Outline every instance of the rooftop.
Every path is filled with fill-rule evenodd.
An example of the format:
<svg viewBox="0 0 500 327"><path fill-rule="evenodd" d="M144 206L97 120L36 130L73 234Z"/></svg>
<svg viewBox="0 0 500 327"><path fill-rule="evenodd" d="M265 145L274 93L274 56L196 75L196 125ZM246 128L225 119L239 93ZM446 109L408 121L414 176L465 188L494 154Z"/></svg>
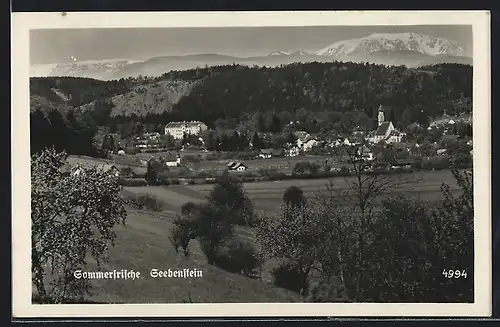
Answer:
<svg viewBox="0 0 500 327"><path fill-rule="evenodd" d="M390 122L383 122L377 129L375 135L379 136L383 136L386 135L388 128L389 130Z"/></svg>
<svg viewBox="0 0 500 327"><path fill-rule="evenodd" d="M182 126L189 127L193 127L202 125L206 125L203 122L199 121L178 121L176 122L171 122L166 125L166 128L171 128L184 127Z"/></svg>

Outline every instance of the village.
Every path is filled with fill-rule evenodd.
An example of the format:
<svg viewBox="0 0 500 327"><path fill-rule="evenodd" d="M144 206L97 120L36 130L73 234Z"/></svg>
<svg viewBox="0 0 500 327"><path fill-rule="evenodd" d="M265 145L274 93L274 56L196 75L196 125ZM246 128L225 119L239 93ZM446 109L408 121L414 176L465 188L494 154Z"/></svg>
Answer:
<svg viewBox="0 0 500 327"><path fill-rule="evenodd" d="M171 122L164 127L164 133L147 132L137 136L131 145L123 146L119 140L114 150L109 152L109 159L98 165L101 169L113 171L114 176L129 177L139 177L152 159L157 161L167 169L174 170L182 167L201 172L226 170L236 172L242 172L268 168L272 168L292 173L298 162L309 161L316 162L322 166L327 165L330 172L337 172L346 167L348 159L337 150L347 146L357 146L366 165L366 171L395 170L393 171L407 170L424 160L442 161L450 156L462 156L465 164L472 163L472 119L470 114L462 114L454 116L445 114L430 121L426 128L414 123L403 131L396 128L392 121L385 119L384 107L379 105L376 130L366 131L358 126L348 134L312 134L302 130L292 131L282 137L287 140L279 146L268 141L268 147L255 145L248 136L242 138L247 141L242 150L217 151L207 149L204 134L210 131L205 123L198 121ZM274 136L270 133L255 133L260 140L270 140ZM77 174L81 165L79 160L77 165L72 168ZM290 122L291 128L295 122ZM127 166L132 169L122 169Z"/></svg>

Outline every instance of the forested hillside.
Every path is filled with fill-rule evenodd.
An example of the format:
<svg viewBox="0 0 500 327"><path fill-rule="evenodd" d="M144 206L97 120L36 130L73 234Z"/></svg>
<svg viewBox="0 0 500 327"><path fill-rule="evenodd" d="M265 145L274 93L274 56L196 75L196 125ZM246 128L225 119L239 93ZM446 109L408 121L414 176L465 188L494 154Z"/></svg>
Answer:
<svg viewBox="0 0 500 327"><path fill-rule="evenodd" d="M219 126L233 128L237 125L245 125L250 129L256 129L248 121L255 121L255 114L263 116L268 120L279 117L281 129L291 120L300 120L303 126L313 132L331 129L336 125L343 133L359 125L371 130L375 122L376 112L380 104L389 109L385 117L401 128L415 122L425 125L431 117L439 116L445 111L450 114L472 111L472 66L456 64L444 64L413 69L404 67L387 67L378 65L334 62L330 63L313 62L292 64L275 68L229 65L170 72L156 78L140 77L105 82L86 78L31 78L31 112L39 109L45 113L55 108L64 114L76 110L76 117L84 117L88 125L105 126L118 131L125 125L139 122L159 125L174 120L202 120L210 127Z"/></svg>

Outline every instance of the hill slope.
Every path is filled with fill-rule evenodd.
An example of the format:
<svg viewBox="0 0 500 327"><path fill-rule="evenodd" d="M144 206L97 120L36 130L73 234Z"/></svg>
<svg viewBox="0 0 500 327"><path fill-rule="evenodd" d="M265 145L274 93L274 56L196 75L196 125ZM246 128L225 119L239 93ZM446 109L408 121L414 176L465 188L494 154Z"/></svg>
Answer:
<svg viewBox="0 0 500 327"><path fill-rule="evenodd" d="M134 281L127 280L101 281L96 281L93 285L96 291L91 300L110 303L181 303L191 298L193 302L214 303L284 302L301 302L300 297L294 293L257 280L230 273L207 264L203 254L195 242L190 247L192 254L186 259L182 253L176 253L168 239L168 234L171 227L170 221L158 219L158 214L129 210L127 225L118 227L116 246L109 250L109 260L102 269L127 269L141 272L141 278ZM177 269L195 269L203 271L203 278L152 278L149 274L150 270L155 268L160 270Z"/></svg>

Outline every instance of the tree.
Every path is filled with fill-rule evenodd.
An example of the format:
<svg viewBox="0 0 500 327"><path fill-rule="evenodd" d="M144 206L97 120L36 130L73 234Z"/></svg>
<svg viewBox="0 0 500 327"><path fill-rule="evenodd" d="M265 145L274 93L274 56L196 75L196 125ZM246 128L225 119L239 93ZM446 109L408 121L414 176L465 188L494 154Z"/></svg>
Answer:
<svg viewBox="0 0 500 327"><path fill-rule="evenodd" d="M362 150L365 144L353 146L342 146L340 149L348 159L352 177L346 180L348 187L339 189L331 182L326 186L325 190L316 196L317 205L321 207L325 215L330 217L335 223L335 236L340 244L332 262L323 262L325 269L338 276L350 300L358 302L367 299L364 292L371 287L369 260L369 240L373 232L373 226L376 215L375 209L377 205L376 201L382 196L386 196L414 179L410 178L396 177L391 175L369 174L365 173L366 163L362 156Z"/></svg>
<svg viewBox="0 0 500 327"><path fill-rule="evenodd" d="M159 142L161 146L166 148L169 149L173 149L175 145L175 140L173 136L169 134L163 134L165 135L161 135L160 138Z"/></svg>
<svg viewBox="0 0 500 327"><path fill-rule="evenodd" d="M256 131L253 135L252 142L252 147L255 149L260 149L262 143L257 132Z"/></svg>
<svg viewBox="0 0 500 327"><path fill-rule="evenodd" d="M280 133L281 131L281 122L278 116L277 116L275 112L272 113L270 125L268 130L273 133Z"/></svg>
<svg viewBox="0 0 500 327"><path fill-rule="evenodd" d="M256 128L256 132L265 132L266 130L265 126L265 122L263 114L259 111L255 113L254 118Z"/></svg>
<svg viewBox="0 0 500 327"><path fill-rule="evenodd" d="M306 199L303 193L302 189L296 186L289 186L285 191L283 195L283 200L285 205L290 206L300 206L298 207L305 205L306 201Z"/></svg>
<svg viewBox="0 0 500 327"><path fill-rule="evenodd" d="M238 224L252 225L254 221L255 215L252 203L245 193L241 184L236 177L228 175L227 171L217 178L213 188L208 196L208 200L209 204L226 212L231 216L231 222Z"/></svg>
<svg viewBox="0 0 500 327"><path fill-rule="evenodd" d="M157 171L153 165L153 164L152 160L149 160L147 164L147 170L145 176L145 178L149 185L157 185L158 181L157 176Z"/></svg>
<svg viewBox="0 0 500 327"><path fill-rule="evenodd" d="M441 191L445 200L436 204L403 196L393 197L384 201L377 222L373 225L374 233L370 248L371 284L364 295L377 302L474 302L474 230L473 189L472 173L467 171L460 172L452 166L451 171L461 191L459 195L453 195L448 185L443 184ZM443 270L458 270L460 278L450 278L442 275Z"/></svg>
<svg viewBox="0 0 500 327"><path fill-rule="evenodd" d="M289 206L285 205L277 215L270 217L263 217L257 228L256 239L260 247L263 256L269 259L275 259L284 264L290 264L299 272L301 295L307 296L309 287L309 283L308 279L312 269L320 263L327 256L327 249L334 247L336 243L332 238L332 224L328 217L322 214L315 205L293 206Z"/></svg>
<svg viewBox="0 0 500 327"><path fill-rule="evenodd" d="M211 130L207 130L203 132L203 139L205 147L207 150L211 150L215 149L216 145L216 144L213 133Z"/></svg>
<svg viewBox="0 0 500 327"><path fill-rule="evenodd" d="M108 247L113 244L116 237L114 229L116 224L124 224L126 219L124 201L120 196L121 187L116 179L107 173L94 168L84 169L84 172L76 176L65 173L63 168L66 164L66 152L58 152L52 147L32 157L31 168L32 272L32 280L42 301L62 303L71 299L82 300L86 294L89 294L91 285L88 279L78 279L73 276L74 270L84 270L90 256L95 259L99 267L106 258Z"/></svg>
<svg viewBox="0 0 500 327"><path fill-rule="evenodd" d="M297 139L297 138L294 134L293 132L289 131L286 135L285 139L287 143L294 144L296 143Z"/></svg>
<svg viewBox="0 0 500 327"><path fill-rule="evenodd" d="M109 134L106 134L103 139L102 145L101 148L104 152L114 151L116 148L116 144L113 135Z"/></svg>

